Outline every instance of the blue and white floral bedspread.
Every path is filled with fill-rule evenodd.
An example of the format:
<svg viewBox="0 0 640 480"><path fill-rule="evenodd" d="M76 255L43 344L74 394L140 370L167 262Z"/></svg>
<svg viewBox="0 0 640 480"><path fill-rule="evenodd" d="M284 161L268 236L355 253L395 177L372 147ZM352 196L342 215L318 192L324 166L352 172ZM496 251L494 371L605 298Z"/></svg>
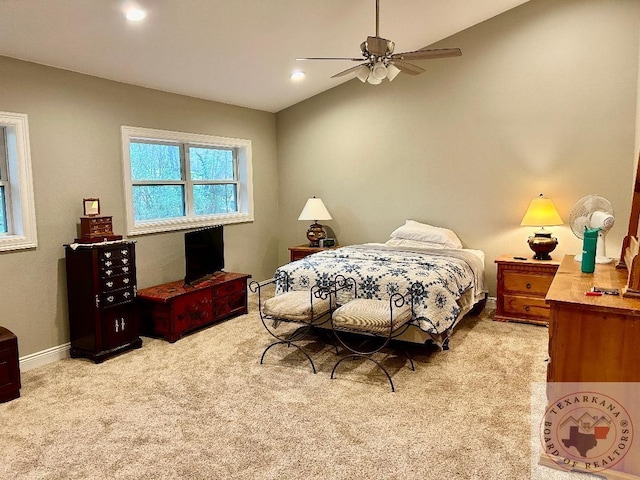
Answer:
<svg viewBox="0 0 640 480"><path fill-rule="evenodd" d="M424 287L422 297L414 300L415 323L426 332L438 334L451 329L458 319L461 309L459 299L471 289L475 299L484 291L483 260L469 250L411 249L392 247L381 244L367 244L322 251L278 268L276 272L276 294L291 290L307 290L315 285L328 286L337 274L353 278L357 284L357 297L384 300L397 292L405 295L412 284L418 283Z"/></svg>

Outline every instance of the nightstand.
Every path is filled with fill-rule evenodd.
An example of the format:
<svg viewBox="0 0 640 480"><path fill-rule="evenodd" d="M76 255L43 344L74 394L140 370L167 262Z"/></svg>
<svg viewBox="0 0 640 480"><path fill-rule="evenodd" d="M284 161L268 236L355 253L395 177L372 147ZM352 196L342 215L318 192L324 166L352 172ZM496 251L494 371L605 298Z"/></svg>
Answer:
<svg viewBox="0 0 640 480"><path fill-rule="evenodd" d="M326 250L334 249L340 247L337 245L330 247L312 247L308 245L302 245L298 246L295 246L287 248L290 252L290 262L301 259L309 255Z"/></svg>
<svg viewBox="0 0 640 480"><path fill-rule="evenodd" d="M502 255L495 260L497 267L497 309L493 319L500 321L512 321L542 325L548 325L550 313L550 308L545 302L545 298L555 274L560 264L560 260L535 260L531 259L523 260L515 259L513 255Z"/></svg>

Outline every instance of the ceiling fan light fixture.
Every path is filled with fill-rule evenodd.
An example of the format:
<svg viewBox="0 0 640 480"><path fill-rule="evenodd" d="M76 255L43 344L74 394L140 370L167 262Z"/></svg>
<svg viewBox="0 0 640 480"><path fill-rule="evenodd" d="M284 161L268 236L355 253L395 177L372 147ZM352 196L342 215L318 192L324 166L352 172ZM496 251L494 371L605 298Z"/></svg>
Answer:
<svg viewBox="0 0 640 480"><path fill-rule="evenodd" d="M390 63L387 67L387 78L391 81L400 73L400 69L398 68L394 65Z"/></svg>
<svg viewBox="0 0 640 480"><path fill-rule="evenodd" d="M370 74L367 80L368 82L369 83L373 85L377 85L381 83L382 83L382 79L375 78L373 74Z"/></svg>
<svg viewBox="0 0 640 480"><path fill-rule="evenodd" d="M371 69L371 76L375 79L380 81L378 83L387 77L387 68L382 61L378 61Z"/></svg>
<svg viewBox="0 0 640 480"><path fill-rule="evenodd" d="M362 82L366 82L370 74L370 69L367 65L363 65L358 69L356 77Z"/></svg>

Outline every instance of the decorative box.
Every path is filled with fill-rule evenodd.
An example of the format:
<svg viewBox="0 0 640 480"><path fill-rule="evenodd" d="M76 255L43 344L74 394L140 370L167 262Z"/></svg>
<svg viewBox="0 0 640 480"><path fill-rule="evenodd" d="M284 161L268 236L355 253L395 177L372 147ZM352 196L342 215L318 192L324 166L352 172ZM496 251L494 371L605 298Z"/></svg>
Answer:
<svg viewBox="0 0 640 480"><path fill-rule="evenodd" d="M78 243L90 243L107 241L122 240L122 235L113 235L112 216L89 216L80 218L80 238L74 240Z"/></svg>

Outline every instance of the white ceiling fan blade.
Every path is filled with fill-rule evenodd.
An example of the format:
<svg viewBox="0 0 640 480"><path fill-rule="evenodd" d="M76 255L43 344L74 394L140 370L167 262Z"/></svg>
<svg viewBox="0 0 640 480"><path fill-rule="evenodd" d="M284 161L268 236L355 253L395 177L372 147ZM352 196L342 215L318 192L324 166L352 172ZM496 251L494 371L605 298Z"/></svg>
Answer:
<svg viewBox="0 0 640 480"><path fill-rule="evenodd" d="M391 56L391 59L396 60L414 60L427 59L446 58L450 57L461 56L463 52L458 48L449 48L445 49L425 49L409 52L398 53Z"/></svg>
<svg viewBox="0 0 640 480"><path fill-rule="evenodd" d="M425 71L424 69L415 65L405 62L395 60L390 62L400 70L405 73L413 75L417 75Z"/></svg>
<svg viewBox="0 0 640 480"><path fill-rule="evenodd" d="M353 67L349 68L334 75L330 78L335 78L344 76L355 72L359 70L361 67L367 65L365 64L361 64Z"/></svg>

